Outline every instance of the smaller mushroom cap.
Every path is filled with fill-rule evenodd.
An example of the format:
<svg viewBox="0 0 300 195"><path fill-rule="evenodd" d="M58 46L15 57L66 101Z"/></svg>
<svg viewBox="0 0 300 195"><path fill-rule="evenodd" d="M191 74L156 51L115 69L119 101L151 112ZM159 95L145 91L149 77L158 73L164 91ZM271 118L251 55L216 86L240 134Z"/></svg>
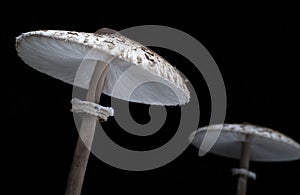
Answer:
<svg viewBox="0 0 300 195"><path fill-rule="evenodd" d="M248 138L247 140L250 144L250 160L255 161L284 161L295 160L300 158L300 145L296 142L290 138L278 132L268 128L253 125L239 124L223 124L223 129L221 124L215 124L217 125L212 125L201 128L191 134L191 141L193 145L199 148L206 133L213 133L218 130L222 129L222 130L216 142L210 151L211 153L226 157L240 159L242 144L245 140L248 134Z"/></svg>

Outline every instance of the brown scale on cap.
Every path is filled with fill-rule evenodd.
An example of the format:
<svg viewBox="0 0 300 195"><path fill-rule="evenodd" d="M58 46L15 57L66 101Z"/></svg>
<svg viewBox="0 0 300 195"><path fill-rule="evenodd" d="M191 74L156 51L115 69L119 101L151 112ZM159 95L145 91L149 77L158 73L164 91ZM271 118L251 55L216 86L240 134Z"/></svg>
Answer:
<svg viewBox="0 0 300 195"><path fill-rule="evenodd" d="M117 31L112 29L106 28L102 28L98 30L94 33L100 35L108 35L115 34L122 35Z"/></svg>

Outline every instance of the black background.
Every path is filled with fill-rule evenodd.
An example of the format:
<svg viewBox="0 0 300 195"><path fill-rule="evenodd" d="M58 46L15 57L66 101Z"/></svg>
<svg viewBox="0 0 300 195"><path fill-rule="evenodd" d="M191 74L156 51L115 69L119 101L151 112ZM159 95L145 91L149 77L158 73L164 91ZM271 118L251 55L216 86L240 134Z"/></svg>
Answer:
<svg viewBox="0 0 300 195"><path fill-rule="evenodd" d="M300 135L298 121L300 107L298 91L299 87L298 67L299 63L299 15L297 6L293 5L231 2L223 3L202 3L195 5L185 2L173 3L166 6L153 2L143 2L128 4L128 2L69 2L41 2L33 4L22 2L2 7L1 17L2 23L1 37L2 55L1 69L2 105L2 153L4 187L1 191L8 191L2 194L63 194L72 157L78 135L70 112L71 86L40 73L25 65L17 55L14 47L15 37L24 32L43 29L70 30L92 32L104 27L120 30L133 26L146 24L165 25L187 32L201 42L211 54L217 63L225 81L228 101L226 123L234 123L247 122L276 129L300 142ZM230 169L238 166L238 161L209 154L203 157L198 157L196 148L189 146L185 152L174 161L165 166L155 170L143 172L133 172L116 169L102 162L92 155L90 156L82 194L110 194L114 193L133 194L235 194L236 178L231 176ZM298 185L300 173L299 161L277 163L251 163L251 170L258 174L257 181L249 181L248 194L300 194L300 189ZM123 133L116 125L113 118L105 124L111 137L118 143L126 147L143 150L157 147L170 139L177 124L169 122L178 120L178 107L168 108L167 130L143 140ZM187 76L201 96L200 102L202 115L198 126L206 125L209 119L210 103L209 95L203 78L191 68L189 62L181 56L172 52L157 48L153 48ZM146 105L130 104L131 113L139 123L146 123L149 119ZM102 96L102 104L109 104L110 97Z"/></svg>

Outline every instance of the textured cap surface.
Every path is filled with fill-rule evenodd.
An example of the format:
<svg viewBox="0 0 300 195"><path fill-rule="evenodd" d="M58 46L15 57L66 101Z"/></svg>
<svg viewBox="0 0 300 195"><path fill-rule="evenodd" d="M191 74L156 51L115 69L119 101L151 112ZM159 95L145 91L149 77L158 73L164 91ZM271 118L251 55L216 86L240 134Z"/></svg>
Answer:
<svg viewBox="0 0 300 195"><path fill-rule="evenodd" d="M224 124L222 128L222 125L210 125L207 131L208 127L203 127L192 133L191 137L193 145L199 148L205 134L208 133L212 133L216 130L223 128L217 141L213 147L209 152L219 155L239 159L241 151L242 144L245 140L248 134L248 142L250 142L250 160L255 161L282 161L295 160L300 158L300 145L296 142L290 138L278 132L268 128L253 125L235 124Z"/></svg>
<svg viewBox="0 0 300 195"><path fill-rule="evenodd" d="M130 101L149 104L162 105L180 105L188 102L190 98L190 94L183 79L175 68L168 63L165 59L146 47L117 33L109 34L100 34L79 32L51 30L43 30L24 33L16 38L16 47L18 54L23 60L27 64L39 71L73 85L88 89L90 79L97 61L110 62L110 67L103 92L108 95L112 95L113 86L121 75L132 66L138 67L134 72L140 75L130 75L124 80L139 79L138 83L142 80L146 82L136 89L130 99ZM74 81L78 68L82 64L84 69L79 76L80 80ZM128 98L117 93L117 98L128 100ZM162 84L147 82L148 80L153 81L158 81ZM123 81L124 89L129 88L125 85L129 84Z"/></svg>

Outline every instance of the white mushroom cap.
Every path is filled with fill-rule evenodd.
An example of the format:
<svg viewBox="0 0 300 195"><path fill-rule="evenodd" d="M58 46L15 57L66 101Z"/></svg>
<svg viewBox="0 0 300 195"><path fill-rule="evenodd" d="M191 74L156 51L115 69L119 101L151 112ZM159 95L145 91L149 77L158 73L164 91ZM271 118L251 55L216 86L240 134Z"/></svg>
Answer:
<svg viewBox="0 0 300 195"><path fill-rule="evenodd" d="M213 147L209 152L222 156L239 159L241 154L242 142L244 142L246 138L246 135L248 135L248 142L250 142L250 160L255 161L284 161L300 159L300 145L296 142L290 138L280 133L268 128L245 124L224 124L222 128L222 125L216 124L218 125L210 125L208 131L208 127L203 127L192 133L191 137L192 139L192 144L198 148L199 148L206 133L214 133L214 131L222 129L222 130L220 135L217 141Z"/></svg>
<svg viewBox="0 0 300 195"><path fill-rule="evenodd" d="M135 75L128 74L126 80L134 79L138 84L141 81L158 81L163 84L159 84L152 82L146 82L137 88L130 97L130 101L148 104L161 105L181 105L187 103L191 97L183 79L177 70L164 59L160 56L148 48L117 33L111 34L101 34L67 31L45 30L24 33L16 38L16 48L19 55L25 63L41 72L73 85L84 88L88 88L91 76L94 68L87 68L84 78L79 82L74 82L77 71L84 58L88 58L94 66L96 61L108 62L110 59L115 58L111 61L103 92L103 93L128 101L128 97L124 96L120 93L112 94L114 85L122 73L132 66L136 66ZM128 83L123 82L121 88L126 90Z"/></svg>

